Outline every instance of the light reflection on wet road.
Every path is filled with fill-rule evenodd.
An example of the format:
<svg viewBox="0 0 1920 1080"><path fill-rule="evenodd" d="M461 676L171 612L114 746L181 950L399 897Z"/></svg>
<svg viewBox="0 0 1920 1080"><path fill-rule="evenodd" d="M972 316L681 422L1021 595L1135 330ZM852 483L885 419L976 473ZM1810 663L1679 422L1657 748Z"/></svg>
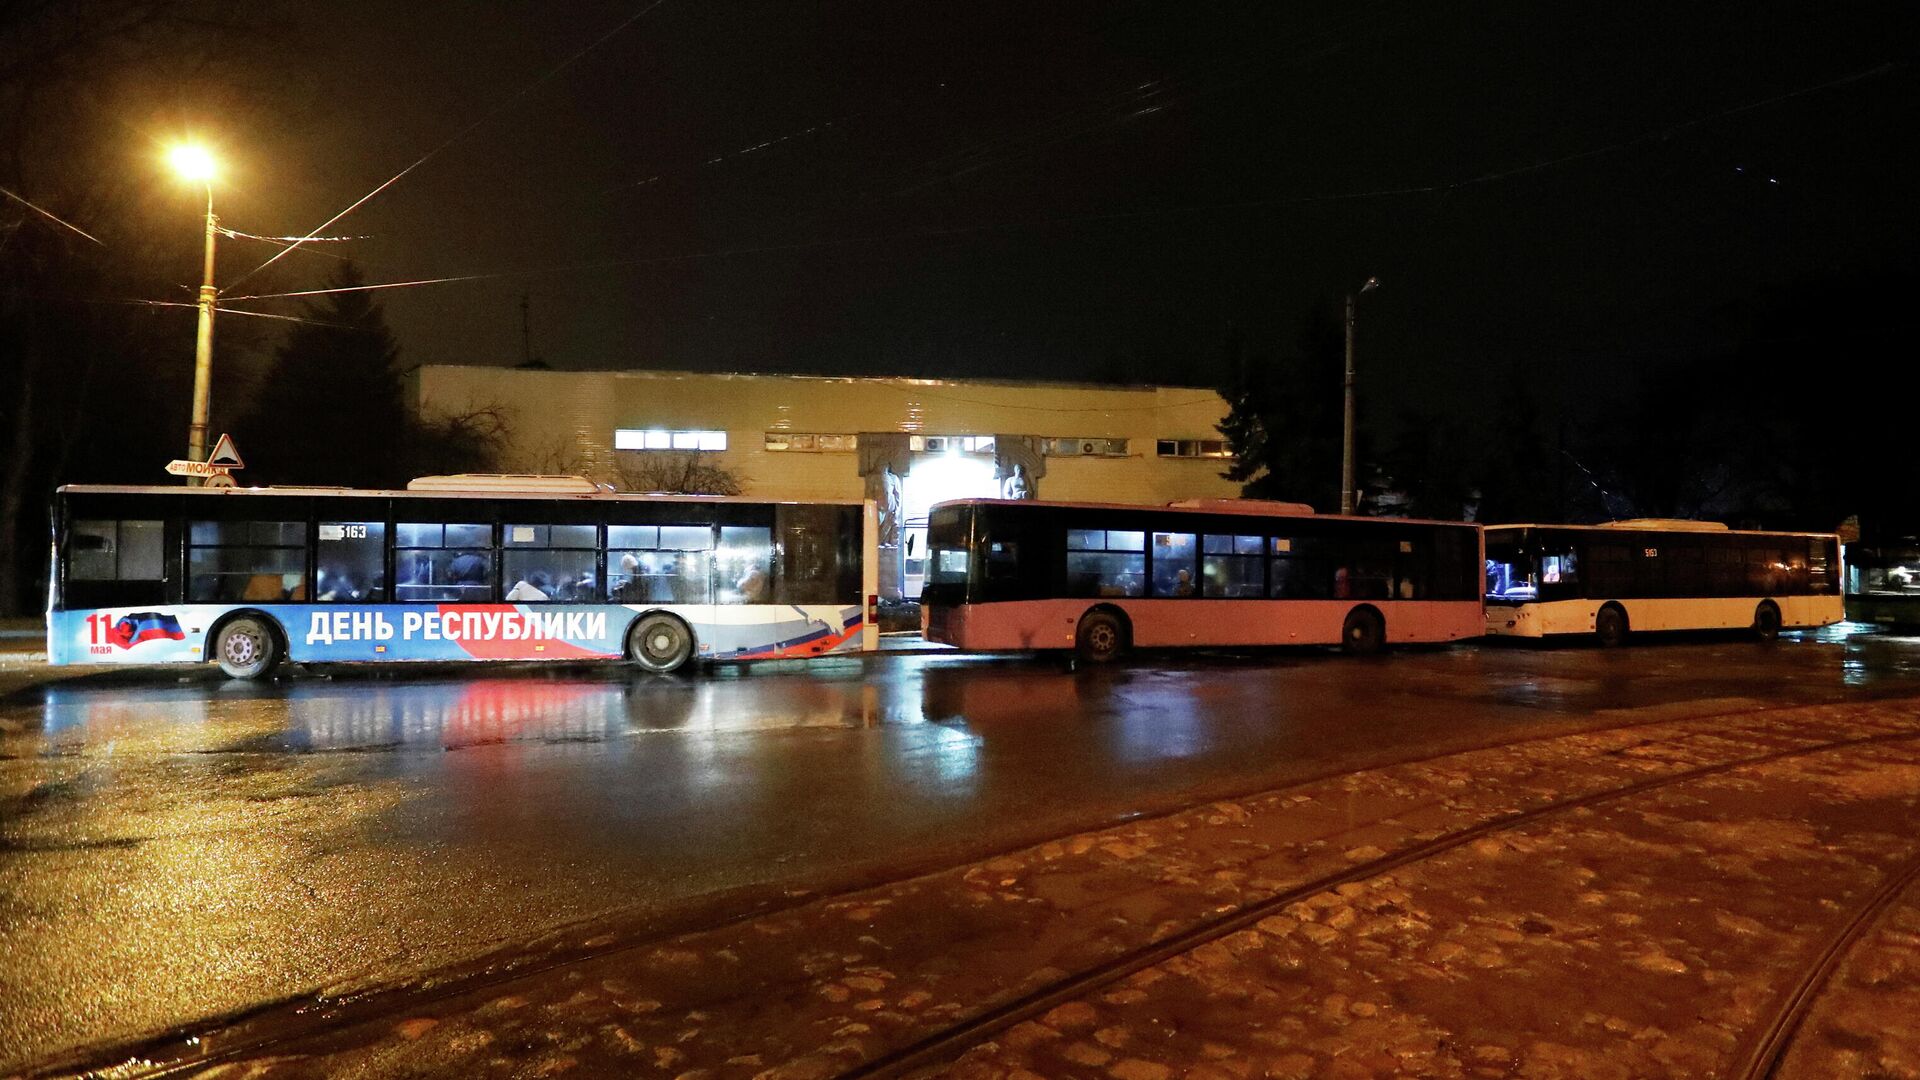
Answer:
<svg viewBox="0 0 1920 1080"><path fill-rule="evenodd" d="M1149 660L1119 669L1070 672L1056 660L894 656L728 669L706 678L658 679L610 669L348 674L252 686L170 674L69 678L0 697L0 1072L76 1043L121 1037L319 987L426 970L587 917L654 917L733 889L744 900L790 888L837 888L920 870L1119 819L1337 771L1584 727L1870 695L1920 693L1920 641L1830 632L1764 647L1738 639L1659 643L1608 652L1584 648L1488 647L1405 652L1374 662L1309 653Z"/></svg>

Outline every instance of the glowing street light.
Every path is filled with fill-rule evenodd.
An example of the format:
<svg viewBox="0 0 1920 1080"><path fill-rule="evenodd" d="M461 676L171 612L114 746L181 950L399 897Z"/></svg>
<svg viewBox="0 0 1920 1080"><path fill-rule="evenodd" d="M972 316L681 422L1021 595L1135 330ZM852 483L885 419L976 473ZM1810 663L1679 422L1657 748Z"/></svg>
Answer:
<svg viewBox="0 0 1920 1080"><path fill-rule="evenodd" d="M210 183L218 169L210 150L198 144L182 144L172 148L168 155L169 162L177 173L184 179L193 182Z"/></svg>
<svg viewBox="0 0 1920 1080"><path fill-rule="evenodd" d="M213 210L212 181L217 171L217 163L211 152L203 146L189 143L173 147L168 154L169 163L183 180L205 184L207 196L202 284L199 289L192 417L189 430L188 460L201 461L205 458L210 406L210 381L214 308L217 292L214 284L216 220ZM189 485L200 483L197 478L188 477Z"/></svg>

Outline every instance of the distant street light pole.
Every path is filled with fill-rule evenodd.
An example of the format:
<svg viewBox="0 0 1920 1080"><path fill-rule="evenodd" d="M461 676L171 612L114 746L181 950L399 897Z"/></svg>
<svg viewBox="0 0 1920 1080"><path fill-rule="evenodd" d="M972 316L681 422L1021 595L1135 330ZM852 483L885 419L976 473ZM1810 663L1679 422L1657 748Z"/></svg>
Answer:
<svg viewBox="0 0 1920 1080"><path fill-rule="evenodd" d="M203 146L187 144L175 148L170 154L171 163L181 177L190 181L203 182L207 189L202 283L198 293L198 322L196 340L192 417L189 429L188 460L203 461L206 455L210 408L210 387L214 310L217 293L214 280L217 221L213 211L213 197L211 185L216 169L213 157ZM202 482L199 478L189 477L187 482L193 486Z"/></svg>
<svg viewBox="0 0 1920 1080"><path fill-rule="evenodd" d="M1355 367L1355 317L1357 296L1377 288L1380 283L1378 277L1369 277L1355 293L1349 293L1346 298L1345 314L1344 418L1341 474L1340 515L1350 515L1354 509Z"/></svg>

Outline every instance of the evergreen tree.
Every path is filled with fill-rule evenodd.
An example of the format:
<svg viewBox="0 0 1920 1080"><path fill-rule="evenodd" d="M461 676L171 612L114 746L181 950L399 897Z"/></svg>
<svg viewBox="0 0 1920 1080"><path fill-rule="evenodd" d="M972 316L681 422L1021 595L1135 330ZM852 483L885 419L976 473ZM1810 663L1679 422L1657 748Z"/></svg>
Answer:
<svg viewBox="0 0 1920 1080"><path fill-rule="evenodd" d="M1270 356L1234 357L1230 382L1221 392L1230 409L1219 428L1236 460L1223 476L1243 484L1243 496L1306 502L1324 512L1338 508L1342 428L1343 331L1333 309L1324 303L1315 306L1304 322L1296 350L1277 360Z"/></svg>
<svg viewBox="0 0 1920 1080"><path fill-rule="evenodd" d="M1470 505L1477 506L1479 465L1472 450L1465 425L1424 409L1404 408L1400 411L1390 449L1384 454L1382 463L1390 480L1404 492L1408 500L1406 514L1415 517L1444 520L1461 520Z"/></svg>
<svg viewBox="0 0 1920 1080"><path fill-rule="evenodd" d="M1543 423L1527 365L1512 364L1488 415L1492 420L1482 428L1488 436L1477 478L1482 495L1479 519L1488 522L1557 522L1574 520L1568 516L1576 502L1567 491L1577 467L1568 460L1563 438L1550 442L1543 433Z"/></svg>
<svg viewBox="0 0 1920 1080"><path fill-rule="evenodd" d="M367 291L340 291L317 297L276 353L250 416L239 427L238 439L254 482L372 487L400 486L408 477L409 419L396 342L385 322L383 311ZM364 284L363 276L348 262L325 284L328 289L353 290Z"/></svg>

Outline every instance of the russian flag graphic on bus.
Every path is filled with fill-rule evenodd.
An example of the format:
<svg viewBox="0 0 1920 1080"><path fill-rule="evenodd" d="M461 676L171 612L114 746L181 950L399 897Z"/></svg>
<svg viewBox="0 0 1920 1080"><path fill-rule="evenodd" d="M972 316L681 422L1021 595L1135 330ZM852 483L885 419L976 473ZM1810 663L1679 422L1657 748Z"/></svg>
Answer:
<svg viewBox="0 0 1920 1080"><path fill-rule="evenodd" d="M122 617L114 623L107 636L113 644L125 649L149 640L183 640L185 635L176 617L171 614L156 612L133 612Z"/></svg>

